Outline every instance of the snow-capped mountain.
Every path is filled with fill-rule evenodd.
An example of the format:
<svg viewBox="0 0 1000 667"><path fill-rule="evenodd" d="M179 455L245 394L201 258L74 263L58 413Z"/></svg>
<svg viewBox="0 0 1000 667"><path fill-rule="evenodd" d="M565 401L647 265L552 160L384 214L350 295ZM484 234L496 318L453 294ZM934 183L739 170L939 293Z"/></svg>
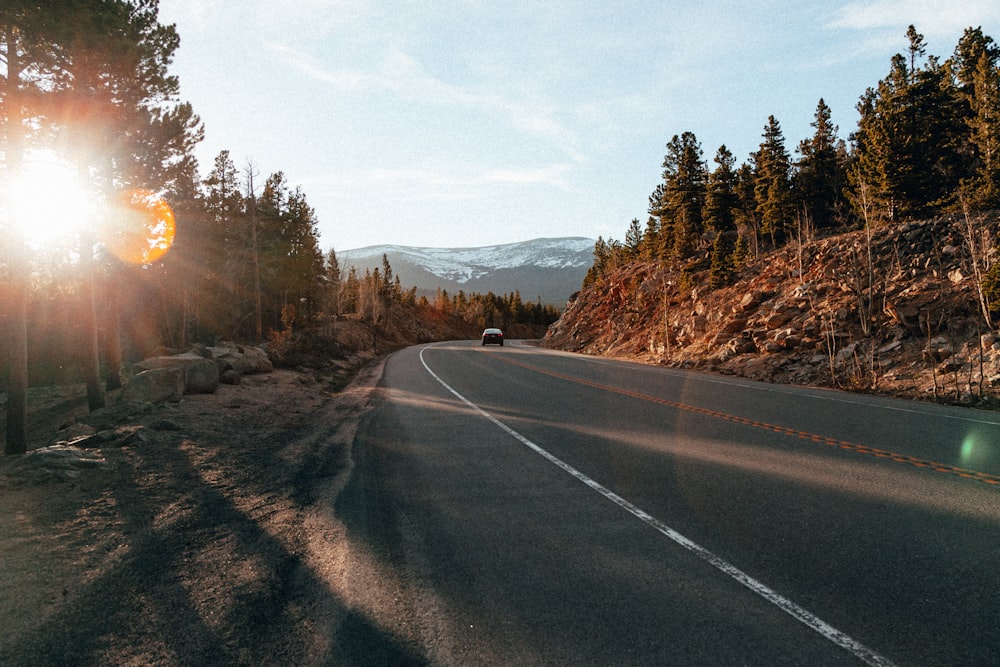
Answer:
<svg viewBox="0 0 1000 667"><path fill-rule="evenodd" d="M517 243L473 248L430 248L389 245L374 246L337 252L338 261L345 274L353 266L361 276L367 270L381 269L383 254L387 256L394 275L398 276L404 289L416 286L420 294L433 294L439 288L454 296L460 289L467 293L493 293L501 295L518 291L524 301L541 301L561 308L572 293L580 289L584 276L593 262L594 240L580 237L544 238Z"/></svg>

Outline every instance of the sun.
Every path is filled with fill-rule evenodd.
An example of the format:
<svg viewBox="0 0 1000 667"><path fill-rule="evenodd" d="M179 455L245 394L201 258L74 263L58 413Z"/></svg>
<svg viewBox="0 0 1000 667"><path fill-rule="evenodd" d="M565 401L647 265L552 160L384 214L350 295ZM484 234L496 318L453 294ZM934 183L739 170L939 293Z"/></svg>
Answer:
<svg viewBox="0 0 1000 667"><path fill-rule="evenodd" d="M36 153L28 156L19 174L13 177L9 187L10 222L23 232L25 243L32 249L40 250L74 243L79 233L90 224L94 207L93 198L79 178L73 167L48 153Z"/></svg>
<svg viewBox="0 0 1000 667"><path fill-rule="evenodd" d="M35 252L78 252L82 242L99 243L121 261L139 265L149 264L161 258L172 247L176 226L172 210L162 197L148 190L134 189L121 192L110 201L98 202L96 195L73 167L50 153L38 152L30 155L20 172L10 181L7 216L12 226L22 233L26 249Z"/></svg>

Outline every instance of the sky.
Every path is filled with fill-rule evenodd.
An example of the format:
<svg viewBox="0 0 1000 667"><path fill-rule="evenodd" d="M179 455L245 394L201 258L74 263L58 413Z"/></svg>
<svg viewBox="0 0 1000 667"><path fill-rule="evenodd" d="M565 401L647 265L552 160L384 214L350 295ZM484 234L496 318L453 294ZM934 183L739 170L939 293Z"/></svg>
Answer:
<svg viewBox="0 0 1000 667"><path fill-rule="evenodd" d="M824 98L844 140L856 127L858 98L887 75L893 54L906 52L908 24L924 35L929 56L950 57L966 27L974 26L1000 43L1000 3L995 0L655 0L643 1L477 0L160 0L160 22L175 25L182 40L170 70L180 78L180 99L191 103L205 125L205 138L196 153L204 176L221 150L228 150L241 171L252 165L258 182L281 170L291 187L300 187L316 213L321 249L343 250L386 244L431 247L477 247L553 237L623 238L633 217L645 224L649 195L660 182L665 146L674 135L693 131L711 168L718 147L725 144L741 164L759 147L769 115L779 120L789 152L810 135L818 101Z"/></svg>

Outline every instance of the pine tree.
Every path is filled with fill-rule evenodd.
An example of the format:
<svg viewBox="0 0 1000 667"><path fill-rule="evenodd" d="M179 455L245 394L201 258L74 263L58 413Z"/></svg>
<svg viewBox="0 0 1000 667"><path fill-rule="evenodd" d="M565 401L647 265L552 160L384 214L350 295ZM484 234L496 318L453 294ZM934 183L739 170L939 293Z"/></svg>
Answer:
<svg viewBox="0 0 1000 667"><path fill-rule="evenodd" d="M672 219L666 201L665 185L661 182L648 197L648 212L651 221L655 224L656 232L655 243L650 244L649 251L653 259L664 260L670 257L674 245L673 236Z"/></svg>
<svg viewBox="0 0 1000 667"><path fill-rule="evenodd" d="M957 84L959 95L968 107L971 150L973 154L971 172L963 182L963 190L976 208L987 209L1000 205L1000 50L992 38L983 34L980 28L968 28L961 38L953 56L947 65Z"/></svg>
<svg viewBox="0 0 1000 667"><path fill-rule="evenodd" d="M633 261L639 259L643 238L643 230L637 218L633 218L625 235L624 248L626 256L626 261Z"/></svg>
<svg viewBox="0 0 1000 667"><path fill-rule="evenodd" d="M760 223L760 218L758 214L755 194L756 178L753 166L744 162L737 171L735 221L740 235L746 242L752 241L752 246L756 254L759 245Z"/></svg>
<svg viewBox="0 0 1000 667"><path fill-rule="evenodd" d="M734 169L735 159L726 146L722 145L718 150L714 160L717 166L708 178L703 218L705 229L715 232L716 236L729 233L735 232L736 228L737 189L737 175Z"/></svg>
<svg viewBox="0 0 1000 667"><path fill-rule="evenodd" d="M330 334L335 330L337 320L342 312L344 295L344 277L334 248L331 247L326 255L324 269L326 295L324 301L327 320L330 324Z"/></svg>
<svg viewBox="0 0 1000 667"><path fill-rule="evenodd" d="M922 36L910 25L908 55L896 54L892 59L889 75L874 89L867 90L858 105L860 117L857 131L852 135L855 159L849 174L856 208L861 208L861 194L880 217L889 221L928 215L948 205L954 197L959 185L970 173L967 123L970 113L968 105L963 103L948 70L933 57L928 57L924 66L917 67L926 50Z"/></svg>
<svg viewBox="0 0 1000 667"><path fill-rule="evenodd" d="M791 196L790 173L790 158L784 144L784 138L779 124L774 116L770 116L764 129L763 140L758 151L754 155L756 169L754 189L757 213L760 217L761 233L769 237L774 247L784 242L793 218L793 205Z"/></svg>
<svg viewBox="0 0 1000 667"><path fill-rule="evenodd" d="M716 289L730 284L735 273L735 267L733 261L734 242L730 234L718 234L714 240L711 256L709 279L709 285L711 289Z"/></svg>
<svg viewBox="0 0 1000 667"><path fill-rule="evenodd" d="M831 121L831 110L821 98L816 109L814 122L810 125L816 130L811 138L800 143L798 150L800 157L797 163L793 179L796 204L814 221L817 228L828 228L835 223L838 207L846 181L846 146L837 136L837 128Z"/></svg>
<svg viewBox="0 0 1000 667"><path fill-rule="evenodd" d="M597 284L604 276L610 261L610 249L602 236L599 236L595 243L593 251L593 261L592 265L586 274L583 283L583 287L586 288Z"/></svg>
<svg viewBox="0 0 1000 667"><path fill-rule="evenodd" d="M701 147L693 133L685 132L679 136L675 135L667 145L667 151L663 163L665 218L669 216L674 256L683 259L689 257L694 253L703 230L702 212L704 204L707 174ZM664 223L661 217L661 230Z"/></svg>
<svg viewBox="0 0 1000 667"><path fill-rule="evenodd" d="M660 229L658 221L655 217L649 216L642 237L640 252L640 256L643 261L654 262L659 260L662 256L662 250Z"/></svg>
<svg viewBox="0 0 1000 667"><path fill-rule="evenodd" d="M207 232L203 241L205 262L200 266L208 289L199 299L199 308L203 313L203 319L211 324L211 333L224 338L237 338L237 327L251 301L251 288L252 280L250 236L246 231L249 224L248 202L242 193L240 175L228 151L223 149L215 159L213 167L203 182Z"/></svg>

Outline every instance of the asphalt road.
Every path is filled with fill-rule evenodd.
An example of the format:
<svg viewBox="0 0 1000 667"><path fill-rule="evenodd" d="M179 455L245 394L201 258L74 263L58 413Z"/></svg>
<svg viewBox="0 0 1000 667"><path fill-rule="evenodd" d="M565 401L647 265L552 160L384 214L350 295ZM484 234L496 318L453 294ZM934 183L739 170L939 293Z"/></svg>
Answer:
<svg viewBox="0 0 1000 667"><path fill-rule="evenodd" d="M357 431L352 479L338 501L337 512L367 563L354 583L357 629L341 628L340 635L355 663L471 665L950 665L1000 665L1000 414L767 384L551 352L509 340L505 347L483 347L472 341L410 348L392 355L386 363L377 404Z"/></svg>

